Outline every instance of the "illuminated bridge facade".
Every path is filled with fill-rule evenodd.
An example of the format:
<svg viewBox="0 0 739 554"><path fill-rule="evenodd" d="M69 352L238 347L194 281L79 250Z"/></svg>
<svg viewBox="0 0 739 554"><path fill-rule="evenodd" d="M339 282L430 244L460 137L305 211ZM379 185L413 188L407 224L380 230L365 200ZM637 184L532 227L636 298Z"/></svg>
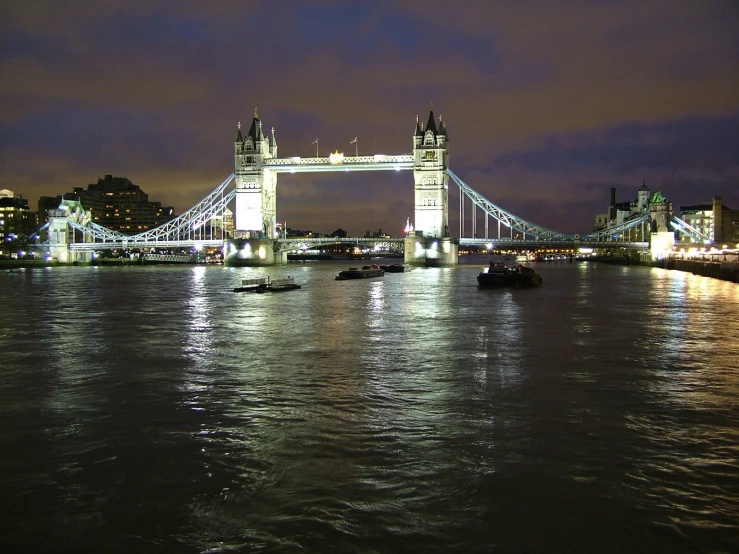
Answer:
<svg viewBox="0 0 739 554"><path fill-rule="evenodd" d="M431 110L425 126L417 117L412 153L392 155L349 156L336 152L326 157L279 157L274 128L267 136L256 111L248 132L244 135L239 123L234 149L235 171L199 202L175 219L157 228L132 236L119 233L95 224L79 204L66 202L50 215L48 227L49 241L43 245L51 257L63 262L89 260L93 251L117 248L189 248L222 247L230 262L251 265L268 265L286 262L288 252L330 244L344 243L371 246L383 243L387 248L404 251L406 263L434 265L453 265L457 263L458 246L483 245L490 247L536 248L615 247L652 250L653 254L673 248L675 230L690 235L695 242L709 244L710 240L688 224L672 215L668 202L654 204L620 224L597 232L561 233L526 220L498 206L476 191L449 168L449 145L445 122ZM277 225L277 180L280 173L349 172L355 171L413 171L414 191L414 217L404 238L290 239L279 236ZM449 182L459 189L459 227L452 232L449 226ZM226 236L223 223L229 206L234 206L234 236Z"/></svg>

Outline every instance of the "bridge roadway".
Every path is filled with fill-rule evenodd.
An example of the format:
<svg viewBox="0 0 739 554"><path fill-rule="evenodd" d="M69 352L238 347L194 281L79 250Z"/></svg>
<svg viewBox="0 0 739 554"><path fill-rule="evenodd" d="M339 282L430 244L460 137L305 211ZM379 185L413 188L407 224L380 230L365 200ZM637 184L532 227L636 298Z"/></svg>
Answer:
<svg viewBox="0 0 739 554"><path fill-rule="evenodd" d="M582 247L595 248L612 248L649 249L649 242L605 241L583 240L552 240L493 238L463 238L458 240L461 246L484 246L491 245L495 248L505 247L512 248L578 248ZM404 238L354 237L341 238L327 237L311 238L273 239L280 251L296 251L335 244L349 244L368 247L378 245L393 250L404 250ZM224 246L224 239L207 239L204 240L95 242L97 243L83 242L69 244L69 249L76 251L88 251L108 249L136 248L216 248Z"/></svg>

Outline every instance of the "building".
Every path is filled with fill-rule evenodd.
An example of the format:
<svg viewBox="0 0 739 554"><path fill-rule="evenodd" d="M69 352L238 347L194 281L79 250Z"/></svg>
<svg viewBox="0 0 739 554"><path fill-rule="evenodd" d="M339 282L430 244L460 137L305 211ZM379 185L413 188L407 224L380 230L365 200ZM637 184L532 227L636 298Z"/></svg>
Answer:
<svg viewBox="0 0 739 554"><path fill-rule="evenodd" d="M176 216L173 207L163 207L160 202L150 202L147 195L139 186L134 184L128 178L107 175L102 179L98 179L98 183L88 185L87 190L80 187L73 188L73 192L63 194L63 200L76 200L80 202L84 209L91 213L91 220L95 223L112 230L127 234L137 234L159 226L171 220Z"/></svg>
<svg viewBox="0 0 739 554"><path fill-rule="evenodd" d="M383 233L381 227L378 231L374 232L366 231L365 236L365 238L382 238L387 239L392 238L387 233Z"/></svg>
<svg viewBox="0 0 739 554"><path fill-rule="evenodd" d="M12 190L4 189L0 191L0 253L4 256L17 256L19 252L25 250L34 240L32 236L37 228L36 213L29 209L28 201L19 194L15 194Z"/></svg>
<svg viewBox="0 0 739 554"><path fill-rule="evenodd" d="M629 201L616 203L616 187L610 188L610 202L608 212L596 215L593 231L599 231L628 222L629 220L637 218L650 213L650 205L655 197L653 194L650 198L650 190L644 181L642 185L638 190L636 199ZM636 227L629 232L631 235L631 240L638 241L645 241L649 239L642 237L642 227ZM664 200L660 193L659 197Z"/></svg>
<svg viewBox="0 0 739 554"><path fill-rule="evenodd" d="M48 211L52 210L56 210L60 205L62 201L62 194L54 197L44 196L40 197L38 203L38 221L40 227L49 221Z"/></svg>
<svg viewBox="0 0 739 554"><path fill-rule="evenodd" d="M715 196L711 202L702 202L696 205L680 206L680 218L715 243L735 243L739 241L739 210L733 210L723 205L721 196ZM682 234L679 242L688 243L695 242L688 234Z"/></svg>
<svg viewBox="0 0 739 554"><path fill-rule="evenodd" d="M211 218L209 225L207 223L206 228L210 227L211 236L219 238L233 237L234 225L234 220L233 213L230 209L226 208L223 215L216 215Z"/></svg>

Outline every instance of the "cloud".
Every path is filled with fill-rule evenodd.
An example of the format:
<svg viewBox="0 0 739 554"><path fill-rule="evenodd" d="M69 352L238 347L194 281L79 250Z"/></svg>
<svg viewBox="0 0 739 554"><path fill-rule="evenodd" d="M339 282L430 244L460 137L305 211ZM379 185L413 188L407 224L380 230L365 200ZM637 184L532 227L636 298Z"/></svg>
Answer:
<svg viewBox="0 0 739 554"><path fill-rule="evenodd" d="M177 2L173 0L135 5L108 0L97 2L4 2L0 8L0 159L0 185L30 197L65 192L108 174L130 177L154 198L183 212L233 171L233 144L238 120L247 126L257 105L266 129L275 126L281 156L310 155L317 136L321 152L352 150L348 140L358 135L360 153L409 153L416 113L425 121L430 100L448 123L452 168L475 188L506 209L538 223L562 230L582 231L603 208L609 186L635 191L644 178L686 204L720 193L729 205L736 204L737 115L739 111L739 47L735 37L737 11L731 2L466 2L454 4L433 0L396 2ZM357 227L356 231L392 227L412 214L412 181L353 175L350 184L319 176L281 180L277 215L298 227Z"/></svg>

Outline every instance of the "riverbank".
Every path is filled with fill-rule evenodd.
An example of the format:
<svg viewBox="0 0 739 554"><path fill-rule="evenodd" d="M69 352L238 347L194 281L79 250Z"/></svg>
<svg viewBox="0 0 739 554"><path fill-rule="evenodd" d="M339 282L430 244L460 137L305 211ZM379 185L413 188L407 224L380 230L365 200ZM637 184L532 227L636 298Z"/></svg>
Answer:
<svg viewBox="0 0 739 554"><path fill-rule="evenodd" d="M200 263L194 260L186 262L169 260L149 259L117 258L98 258L91 261L62 263L55 260L29 259L14 259L0 260L0 270L9 269L74 266L120 266L143 265L183 265L187 264L194 265Z"/></svg>
<svg viewBox="0 0 739 554"><path fill-rule="evenodd" d="M739 283L739 263L735 262L714 262L667 258L651 261L645 261L638 258L627 256L598 256L590 259L589 261L621 265L630 265L651 267L688 272L694 274L723 280L736 283Z"/></svg>
<svg viewBox="0 0 739 554"><path fill-rule="evenodd" d="M70 263L68 264L59 263L54 260L30 259L4 259L0 261L0 270L7 269L32 268L61 266L74 265Z"/></svg>

